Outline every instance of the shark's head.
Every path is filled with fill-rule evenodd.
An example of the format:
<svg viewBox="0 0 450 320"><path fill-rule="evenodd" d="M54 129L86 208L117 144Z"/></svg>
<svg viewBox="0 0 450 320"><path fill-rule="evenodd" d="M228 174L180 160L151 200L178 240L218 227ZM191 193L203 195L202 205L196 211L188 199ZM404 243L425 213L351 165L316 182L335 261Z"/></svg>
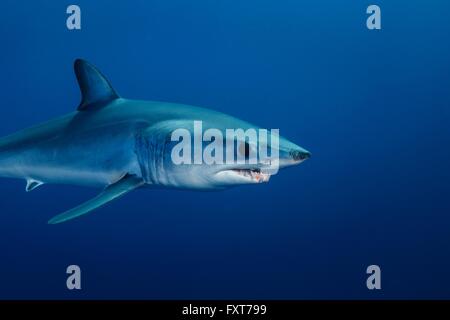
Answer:
<svg viewBox="0 0 450 320"><path fill-rule="evenodd" d="M310 152L280 136L278 130L265 130L238 119L219 113L202 109L199 113L198 109L192 109L192 119L186 121L186 115L181 119L173 119L159 122L146 129L138 140L137 146L140 165L147 183L179 188L200 189L221 189L237 185L262 183L266 182L281 169L290 166L300 164L311 156Z"/></svg>
<svg viewBox="0 0 450 320"><path fill-rule="evenodd" d="M239 156L243 161L232 163L226 163L213 166L210 171L212 173L211 178L216 185L223 187L245 184L255 184L268 182L273 175L277 174L280 169L299 164L311 157L310 152L286 139L275 134L273 132L267 131L268 140L262 137L257 139L257 143L249 141L247 134L245 138L233 136L234 144L234 158L238 160ZM263 135L266 131L262 131ZM224 145L228 142L224 141Z"/></svg>

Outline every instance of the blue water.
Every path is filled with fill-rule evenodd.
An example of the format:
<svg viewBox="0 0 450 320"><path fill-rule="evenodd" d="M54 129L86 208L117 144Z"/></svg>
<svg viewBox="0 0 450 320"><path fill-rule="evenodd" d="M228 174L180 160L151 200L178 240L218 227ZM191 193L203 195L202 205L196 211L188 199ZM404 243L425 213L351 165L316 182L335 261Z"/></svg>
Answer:
<svg viewBox="0 0 450 320"><path fill-rule="evenodd" d="M98 1L76 0L82 11L82 30L67 31L65 11L69 1L5 1L0 5L0 111L2 136L74 110L80 99L71 63L80 56L100 67L123 97L176 102L209 107L269 128L279 128L282 135L311 151L314 157L299 166L283 170L267 184L241 187L221 192L199 192L164 190L139 190L83 218L59 225L47 225L47 219L94 196L99 190L70 186L46 185L30 193L24 192L25 181L0 179L0 298L108 298L203 299L242 298L305 299L322 298L450 298L450 168L450 33L448 1L375 1L382 9L382 31L369 31L365 26L368 1L302 1L222 0ZM66 290L66 266L77 263L82 269L82 291ZM369 291L366 287L366 266L373 264L382 267L381 290Z"/></svg>

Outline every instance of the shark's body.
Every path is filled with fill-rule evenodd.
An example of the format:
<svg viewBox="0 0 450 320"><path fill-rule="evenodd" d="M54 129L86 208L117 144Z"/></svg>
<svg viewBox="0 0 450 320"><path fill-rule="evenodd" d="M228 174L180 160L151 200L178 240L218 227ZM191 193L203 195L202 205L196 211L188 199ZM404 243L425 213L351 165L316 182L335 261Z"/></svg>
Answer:
<svg viewBox="0 0 450 320"><path fill-rule="evenodd" d="M203 108L185 105L160 102L130 100L119 97L104 76L90 64L79 59L75 63L75 70L82 93L82 101L77 111L0 139L0 176L27 179L27 191L31 191L38 186L45 183L82 185L106 188L100 195L84 204L52 219L49 223L59 223L84 214L134 189L145 186L157 186L177 188L208 189L224 188L236 184L260 182L261 178L260 167L251 166L211 166L207 168L203 166L177 166L170 162L170 147L173 143L167 138L174 129L182 127L192 130L191 125L193 120L202 120L206 128L215 128L222 130L229 128L256 128L251 124L222 113ZM309 157L309 152L282 138L279 145L280 155L280 167L298 163Z"/></svg>
<svg viewBox="0 0 450 320"><path fill-rule="evenodd" d="M141 165L146 167L146 163L140 163L138 156L140 151L137 137L144 131L149 131L160 123L180 121L187 119L209 119L216 118L222 121L229 116L198 107L168 103L130 100L118 98L100 109L93 111L75 112L31 128L26 129L0 140L0 175L5 177L24 178L49 183L83 185L104 187L117 181L126 173L142 176ZM164 185L163 172L155 172L155 175L150 175L146 182L159 185ZM243 122L242 126L251 126ZM154 129L159 132L159 127Z"/></svg>

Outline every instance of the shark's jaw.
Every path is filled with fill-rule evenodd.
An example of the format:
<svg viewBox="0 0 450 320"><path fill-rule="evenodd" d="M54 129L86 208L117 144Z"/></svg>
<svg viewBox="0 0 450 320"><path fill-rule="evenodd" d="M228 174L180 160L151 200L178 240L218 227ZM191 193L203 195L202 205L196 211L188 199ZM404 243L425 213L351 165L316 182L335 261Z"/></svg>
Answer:
<svg viewBox="0 0 450 320"><path fill-rule="evenodd" d="M269 173L264 173L263 171L262 173L260 169L232 169L231 171L234 173L249 179L257 183L268 182L271 176Z"/></svg>
<svg viewBox="0 0 450 320"><path fill-rule="evenodd" d="M251 184L264 183L269 182L271 176L277 174L279 169L300 164L310 157L308 152L308 155L301 159L283 158L279 159L279 165L277 169L271 168L267 166L256 165L254 166L243 166L229 167L218 171L214 174L216 179L226 184Z"/></svg>
<svg viewBox="0 0 450 320"><path fill-rule="evenodd" d="M234 168L230 169L222 170L216 173L216 177L220 180L229 182L235 184L240 184L261 183L268 182L271 176L271 174L262 171L258 168Z"/></svg>

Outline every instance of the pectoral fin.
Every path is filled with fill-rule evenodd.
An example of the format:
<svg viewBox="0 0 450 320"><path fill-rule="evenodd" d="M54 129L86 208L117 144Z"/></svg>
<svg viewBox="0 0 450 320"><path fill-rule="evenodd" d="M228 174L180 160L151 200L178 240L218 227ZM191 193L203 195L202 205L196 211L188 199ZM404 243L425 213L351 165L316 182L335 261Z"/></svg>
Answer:
<svg viewBox="0 0 450 320"><path fill-rule="evenodd" d="M106 204L111 201L124 195L131 191L140 187L144 184L143 180L133 175L127 175L117 182L109 186L102 192L94 198L72 209L54 217L47 222L50 224L56 224L67 221L88 213Z"/></svg>

